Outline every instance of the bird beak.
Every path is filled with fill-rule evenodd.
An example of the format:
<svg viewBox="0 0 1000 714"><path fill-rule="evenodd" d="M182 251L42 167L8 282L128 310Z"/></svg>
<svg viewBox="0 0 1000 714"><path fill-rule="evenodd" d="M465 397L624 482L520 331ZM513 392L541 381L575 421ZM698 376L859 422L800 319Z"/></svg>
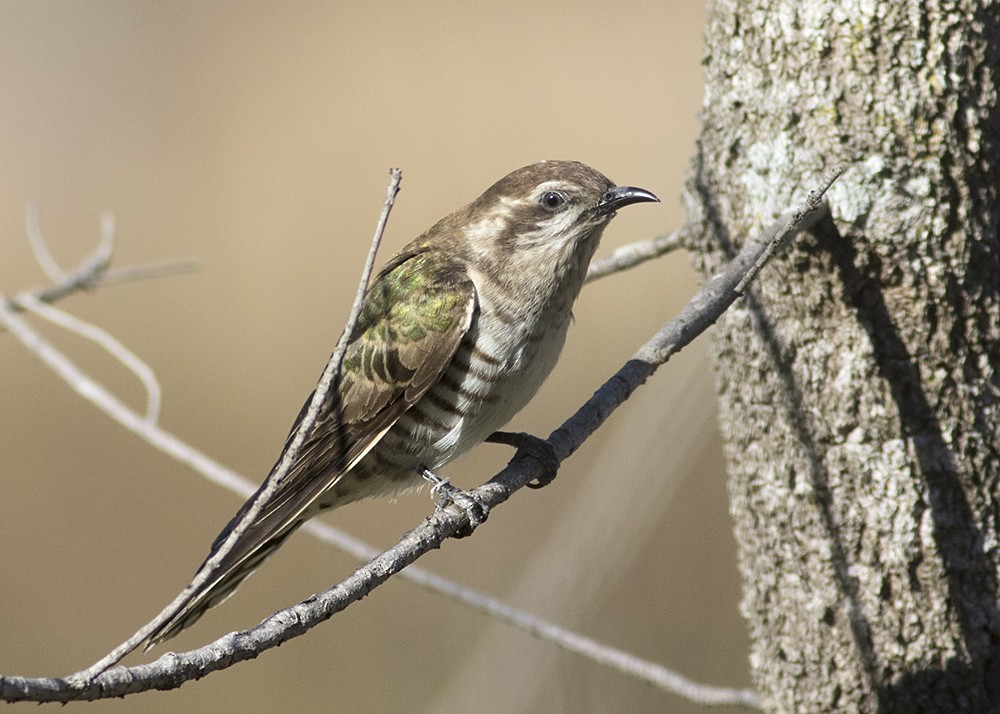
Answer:
<svg viewBox="0 0 1000 714"><path fill-rule="evenodd" d="M606 191L599 201L595 210L600 214L609 214L627 205L642 202L659 202L658 197L644 189L628 186L617 186Z"/></svg>

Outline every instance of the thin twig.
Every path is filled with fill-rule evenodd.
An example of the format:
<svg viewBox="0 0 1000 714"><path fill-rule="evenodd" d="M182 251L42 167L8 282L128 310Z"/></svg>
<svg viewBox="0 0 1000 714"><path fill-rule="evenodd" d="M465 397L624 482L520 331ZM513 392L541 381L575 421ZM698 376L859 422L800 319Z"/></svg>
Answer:
<svg viewBox="0 0 1000 714"><path fill-rule="evenodd" d="M360 281L356 297L345 327L314 391L304 416L284 452L254 501L219 546L206 561L190 583L165 609L128 639L87 669L72 675L71 679L84 685L138 647L163 625L183 609L202 586L215 576L219 564L231 551L236 542L256 520L295 463L298 453L310 432L324 403L331 395L332 386L339 375L342 359L360 312L361 306L374 265L375 258L401 181L400 169L392 169L386 197Z"/></svg>
<svg viewBox="0 0 1000 714"><path fill-rule="evenodd" d="M773 256L782 242L794 231L796 226L801 224L804 213L815 211L823 201L823 197L830 187L846 169L846 165L838 164L827 173L820 187L809 194L803 207L791 215L781 230L776 233L768 245L764 253L747 272L735 289L736 293L742 295L748 285L756 276L759 271Z"/></svg>
<svg viewBox="0 0 1000 714"><path fill-rule="evenodd" d="M717 706L725 705L760 708L759 696L751 689L720 687L696 682L664 666L638 657L625 651L601 643L495 599L464 587L421 569L417 578L411 572L417 569L414 565L401 572L400 576L411 575L409 579L427 588L489 615L495 619L516 627L565 649L649 683L661 689L702 705Z"/></svg>
<svg viewBox="0 0 1000 714"><path fill-rule="evenodd" d="M36 205L29 205L26 210L26 226L28 241L31 248L39 265L53 283L57 284L66 282L68 275L58 264L50 250L42 234L40 219L40 208ZM91 258L98 271L105 269L109 263L114 250L115 220L113 213L107 212L101 216L101 239Z"/></svg>
<svg viewBox="0 0 1000 714"><path fill-rule="evenodd" d="M609 256L592 262L587 273L586 282L590 282L614 273L628 269L677 249L683 247L683 237L681 229L668 234L622 246L612 252Z"/></svg>
<svg viewBox="0 0 1000 714"><path fill-rule="evenodd" d="M75 270L67 274L67 280L58 284L30 292L42 302L50 303L61 299L76 291L104 285L115 284L158 277L164 277L195 272L198 264L192 260L171 260L139 265L125 266L121 268L111 268L99 261L99 257L95 255L88 258ZM12 307L16 310L23 309L13 300Z"/></svg>
<svg viewBox="0 0 1000 714"><path fill-rule="evenodd" d="M100 285L108 285L147 279L155 277L164 277L195 272L198 264L192 260L169 260L146 264L139 264L117 268L110 268L104 271L97 280L91 283L95 286ZM48 303L54 298L43 291L37 296Z"/></svg>
<svg viewBox="0 0 1000 714"><path fill-rule="evenodd" d="M31 295L45 303L53 302L81 289L103 284L108 284L192 272L196 267L193 261L172 261L114 269L109 269L114 243L114 218L112 213L105 213L101 220L101 239L96 249L81 262L73 271L65 272L58 266L43 236L40 225L40 213L38 207L29 205L26 212L26 230L29 242L38 263L54 284L46 288L31 291ZM19 311L25 308L15 300L9 300L8 308Z"/></svg>
<svg viewBox="0 0 1000 714"><path fill-rule="evenodd" d="M145 421L151 423L157 423L161 403L162 391L156 375L149 365L128 349L116 338L103 329L74 316L49 304L44 303L32 294L25 292L17 296L17 303L32 313L58 326L93 342L101 347L132 372L142 383L147 395L147 405Z"/></svg>
<svg viewBox="0 0 1000 714"><path fill-rule="evenodd" d="M41 231L40 208L34 204L29 204L26 208L25 225L29 245L39 266L52 283L58 283L65 280L65 273L60 267L49 249Z"/></svg>

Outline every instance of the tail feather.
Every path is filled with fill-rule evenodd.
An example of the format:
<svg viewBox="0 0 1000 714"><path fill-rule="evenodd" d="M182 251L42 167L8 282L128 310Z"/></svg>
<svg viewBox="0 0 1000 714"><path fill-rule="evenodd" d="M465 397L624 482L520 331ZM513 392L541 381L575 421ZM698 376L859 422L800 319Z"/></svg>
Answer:
<svg viewBox="0 0 1000 714"><path fill-rule="evenodd" d="M208 610L220 604L234 594L240 584L258 568L297 528L300 523L296 522L275 536L265 541L253 550L244 554L235 562L226 564L226 558L216 567L221 576L206 582L184 607L149 636L143 650L145 651L160 643L173 637L192 625ZM216 541L206 563L216 551L220 541ZM205 566L204 562L196 575L200 574Z"/></svg>

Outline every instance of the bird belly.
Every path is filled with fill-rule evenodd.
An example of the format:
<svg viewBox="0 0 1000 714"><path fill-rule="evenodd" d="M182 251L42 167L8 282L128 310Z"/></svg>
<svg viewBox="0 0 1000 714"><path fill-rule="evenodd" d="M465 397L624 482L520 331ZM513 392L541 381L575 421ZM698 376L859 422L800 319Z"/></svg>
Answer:
<svg viewBox="0 0 1000 714"><path fill-rule="evenodd" d="M564 342L569 320L558 322L547 329L491 323L480 319L471 328L440 378L401 416L372 451L355 469L357 476L373 477L375 490L367 495L401 490L418 484L419 470L424 467L435 470L482 442L489 435L502 427L532 398L555 365Z"/></svg>

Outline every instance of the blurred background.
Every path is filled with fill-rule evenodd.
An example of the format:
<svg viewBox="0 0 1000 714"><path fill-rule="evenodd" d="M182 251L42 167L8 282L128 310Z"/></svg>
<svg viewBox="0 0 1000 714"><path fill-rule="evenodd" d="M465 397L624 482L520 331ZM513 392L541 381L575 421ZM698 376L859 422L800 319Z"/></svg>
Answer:
<svg viewBox="0 0 1000 714"><path fill-rule="evenodd" d="M0 5L0 287L6 295L45 284L24 237L25 206L37 202L51 250L66 269L75 266L97 243L102 210L118 217L117 266L177 258L196 259L198 273L100 288L59 302L59 306L110 331L154 367L165 391L162 426L257 482L266 475L344 324L393 165L405 173L380 260L511 170L543 158L581 159L618 181L649 188L664 201L623 210L607 232L601 251L672 230L682 223L680 193L695 142L701 94L702 0L629 2L379 3L13 0ZM701 339L660 370L564 467L550 488L519 493L469 539L449 542L420 565L711 684L748 685L746 633L738 613L739 586L705 340ZM0 673L61 676L91 663L152 617L181 590L241 501L149 447L77 397L5 332L0 334L0 539ZM177 689L86 705L104 711L461 711L508 712L701 711L680 699L543 643L397 579L308 634L249 662ZM576 307L576 322L556 372L511 428L546 435L569 415L696 291L699 280L679 253L588 286ZM300 533L229 601L165 647L126 664L198 646L337 583L358 563ZM388 546L434 508L427 491L338 510L328 520L375 545ZM91 345L31 319L33 325L137 409L144 396L133 378ZM479 485L506 463L511 451L487 444L445 471L463 488Z"/></svg>

